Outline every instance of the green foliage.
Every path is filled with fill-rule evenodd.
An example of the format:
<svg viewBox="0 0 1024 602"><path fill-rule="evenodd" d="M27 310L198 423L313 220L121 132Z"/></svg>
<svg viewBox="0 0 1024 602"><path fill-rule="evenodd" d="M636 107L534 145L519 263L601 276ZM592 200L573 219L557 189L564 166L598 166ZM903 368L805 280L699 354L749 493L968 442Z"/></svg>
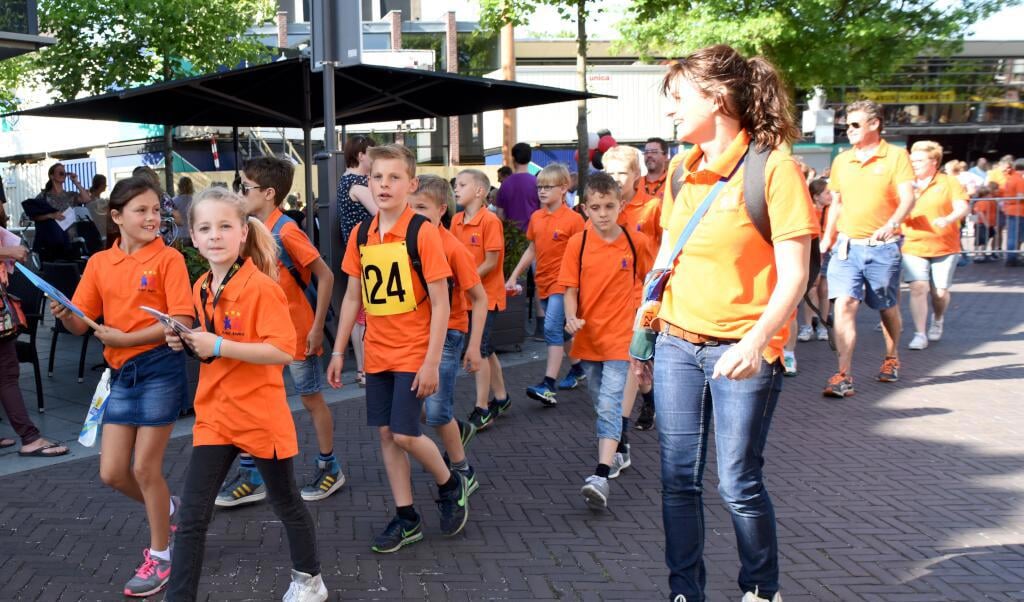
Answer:
<svg viewBox="0 0 1024 602"><path fill-rule="evenodd" d="M38 59L45 81L62 100L72 99L81 92L102 93L113 87L130 87L210 72L221 66L233 66L244 60L256 62L269 59L268 51L257 39L243 36L250 27L269 22L275 10L272 0L45 0L39 4L40 31L52 32L57 43L41 51Z"/></svg>
<svg viewBox="0 0 1024 602"><path fill-rule="evenodd" d="M938 3L928 0L635 0L619 27L626 44L646 58L657 56L682 56L704 46L721 43L730 44L746 55L760 54L767 57L780 68L791 85L805 89L818 85L831 89L847 84L864 85L879 83L921 54L947 55L956 51L970 26L1019 0L968 0Z"/></svg>
<svg viewBox="0 0 1024 602"><path fill-rule="evenodd" d="M183 254L191 283L194 284L203 274L209 270L209 265L205 258L202 257L198 250L194 247L181 244L176 242L174 246Z"/></svg>
<svg viewBox="0 0 1024 602"><path fill-rule="evenodd" d="M17 89L21 86L31 81L34 67L34 58L30 53L16 57L0 61L0 113L14 112L20 108L20 102L16 95Z"/></svg>
<svg viewBox="0 0 1024 602"><path fill-rule="evenodd" d="M544 5L554 7L562 18L568 20L576 20L581 3L584 20L593 14L604 9L591 0L480 0L481 15L480 22L483 27L497 32L506 24L517 26L527 25L538 6Z"/></svg>
<svg viewBox="0 0 1024 602"><path fill-rule="evenodd" d="M513 272L519 261L529 244L529 241L523 232L515 222L504 219L503 224L505 247L505 255L503 265L503 272L506 278Z"/></svg>

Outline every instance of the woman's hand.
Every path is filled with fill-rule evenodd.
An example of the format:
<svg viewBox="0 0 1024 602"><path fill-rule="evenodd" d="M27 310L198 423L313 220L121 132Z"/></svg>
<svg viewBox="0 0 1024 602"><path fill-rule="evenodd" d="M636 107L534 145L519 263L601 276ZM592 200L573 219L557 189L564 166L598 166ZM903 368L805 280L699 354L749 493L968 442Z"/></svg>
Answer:
<svg viewBox="0 0 1024 602"><path fill-rule="evenodd" d="M945 217L939 217L932 221L933 226L938 229L944 229L949 225L950 221Z"/></svg>
<svg viewBox="0 0 1024 602"><path fill-rule="evenodd" d="M762 351L742 338L739 342L727 349L715 364L712 378L724 377L731 380L743 380L756 375L760 368L762 357Z"/></svg>
<svg viewBox="0 0 1024 602"><path fill-rule="evenodd" d="M5 247L2 250L2 255L0 255L19 262L23 262L29 257L29 249L21 245Z"/></svg>

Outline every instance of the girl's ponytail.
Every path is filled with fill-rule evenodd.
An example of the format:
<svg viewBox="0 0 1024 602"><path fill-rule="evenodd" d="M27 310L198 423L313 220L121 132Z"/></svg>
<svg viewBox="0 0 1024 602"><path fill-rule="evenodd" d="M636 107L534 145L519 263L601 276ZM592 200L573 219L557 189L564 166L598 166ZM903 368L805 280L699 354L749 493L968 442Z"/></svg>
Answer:
<svg viewBox="0 0 1024 602"><path fill-rule="evenodd" d="M800 133L795 124L790 100L782 80L774 66L763 57L757 56L748 59L750 92L750 104L740 120L760 148L776 148L799 139Z"/></svg>
<svg viewBox="0 0 1024 602"><path fill-rule="evenodd" d="M272 234L259 219L249 216L247 220L248 226L248 234L241 250L241 255L246 258L250 258L259 270L274 280L278 279L278 245Z"/></svg>

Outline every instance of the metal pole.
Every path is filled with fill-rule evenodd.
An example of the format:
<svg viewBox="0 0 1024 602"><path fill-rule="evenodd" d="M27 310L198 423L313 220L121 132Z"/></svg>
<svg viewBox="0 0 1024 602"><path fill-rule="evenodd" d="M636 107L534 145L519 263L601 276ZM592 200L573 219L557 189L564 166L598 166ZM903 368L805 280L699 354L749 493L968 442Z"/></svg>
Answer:
<svg viewBox="0 0 1024 602"><path fill-rule="evenodd" d="M235 168L235 178L237 179L240 173L240 163L239 156L240 152L239 145L239 130L237 126L232 126L232 139Z"/></svg>
<svg viewBox="0 0 1024 602"><path fill-rule="evenodd" d="M311 132L312 125L311 108L311 96L310 73L309 69L303 69L304 114L303 119L303 141L304 149L303 153L306 199L306 232L311 241L315 241L315 234L316 202L313 191Z"/></svg>

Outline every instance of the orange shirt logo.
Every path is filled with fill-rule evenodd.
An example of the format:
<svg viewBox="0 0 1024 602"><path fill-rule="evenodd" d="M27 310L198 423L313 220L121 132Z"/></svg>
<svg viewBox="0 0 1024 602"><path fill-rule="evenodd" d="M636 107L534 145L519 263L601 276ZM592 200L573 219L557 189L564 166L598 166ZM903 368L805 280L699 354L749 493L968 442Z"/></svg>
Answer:
<svg viewBox="0 0 1024 602"><path fill-rule="evenodd" d="M626 270L630 269L630 265L629 258L625 257L621 257L620 265L620 269L622 270Z"/></svg>
<svg viewBox="0 0 1024 602"><path fill-rule="evenodd" d="M156 283L157 270L144 270L141 275L138 290L145 292L157 292Z"/></svg>
<svg viewBox="0 0 1024 602"><path fill-rule="evenodd" d="M552 236L552 240L555 241L566 240L567 238L566 233L561 230L557 228L553 230Z"/></svg>
<svg viewBox="0 0 1024 602"><path fill-rule="evenodd" d="M241 312L236 310L227 310L224 312L222 334L242 337L246 336L244 331L242 328Z"/></svg>
<svg viewBox="0 0 1024 602"><path fill-rule="evenodd" d="M481 244L479 235L475 233L471 233L469 241L469 244L474 246L478 246Z"/></svg>

